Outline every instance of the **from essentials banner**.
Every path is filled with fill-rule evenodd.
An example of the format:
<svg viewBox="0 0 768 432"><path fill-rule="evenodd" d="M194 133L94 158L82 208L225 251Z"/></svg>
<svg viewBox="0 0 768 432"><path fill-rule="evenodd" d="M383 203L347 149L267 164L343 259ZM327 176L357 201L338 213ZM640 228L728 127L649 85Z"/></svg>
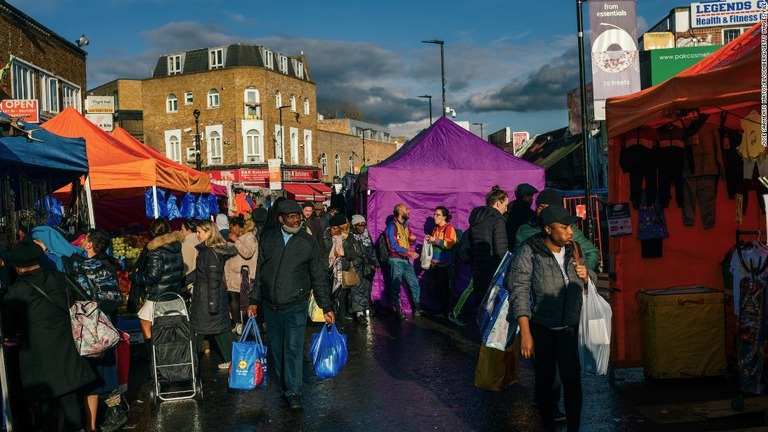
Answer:
<svg viewBox="0 0 768 432"><path fill-rule="evenodd" d="M594 88L595 114L595 120L605 120L605 100L611 97L620 96L637 92L641 89L640 83L638 47L636 41L637 26L635 9L636 5L635 0L599 1L589 1L592 68Z"/></svg>

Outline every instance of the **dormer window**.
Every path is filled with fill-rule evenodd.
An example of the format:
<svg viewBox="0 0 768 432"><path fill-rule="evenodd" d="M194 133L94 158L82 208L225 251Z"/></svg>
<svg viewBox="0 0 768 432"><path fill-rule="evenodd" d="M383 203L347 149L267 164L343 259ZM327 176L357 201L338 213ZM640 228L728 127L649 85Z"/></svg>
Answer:
<svg viewBox="0 0 768 432"><path fill-rule="evenodd" d="M214 48L209 50L209 69L219 69L224 67L224 48Z"/></svg>
<svg viewBox="0 0 768 432"><path fill-rule="evenodd" d="M274 68L273 63L273 52L267 49L263 49L264 66L267 68L272 69Z"/></svg>
<svg viewBox="0 0 768 432"><path fill-rule="evenodd" d="M173 75L182 73L182 57L179 53L178 55L174 55L168 56L168 74Z"/></svg>
<svg viewBox="0 0 768 432"><path fill-rule="evenodd" d="M299 61L295 59L292 59L293 67L295 72L295 76L298 78L303 79L304 75L303 62Z"/></svg>
<svg viewBox="0 0 768 432"><path fill-rule="evenodd" d="M279 55L278 59L279 63L279 68L280 72L287 74L288 72L288 57L283 55Z"/></svg>

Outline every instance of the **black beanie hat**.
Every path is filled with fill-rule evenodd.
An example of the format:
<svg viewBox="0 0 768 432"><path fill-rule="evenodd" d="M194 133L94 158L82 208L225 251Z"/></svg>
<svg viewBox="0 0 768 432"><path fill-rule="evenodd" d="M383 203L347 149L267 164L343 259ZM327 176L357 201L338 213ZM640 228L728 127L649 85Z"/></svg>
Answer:
<svg viewBox="0 0 768 432"><path fill-rule="evenodd" d="M12 247L10 251L8 260L11 266L16 267L30 267L40 263L40 259L44 252L40 246L29 239L25 239Z"/></svg>
<svg viewBox="0 0 768 432"><path fill-rule="evenodd" d="M347 223L347 220L345 216L341 214L335 214L329 221L329 226L333 227L336 226L341 226Z"/></svg>

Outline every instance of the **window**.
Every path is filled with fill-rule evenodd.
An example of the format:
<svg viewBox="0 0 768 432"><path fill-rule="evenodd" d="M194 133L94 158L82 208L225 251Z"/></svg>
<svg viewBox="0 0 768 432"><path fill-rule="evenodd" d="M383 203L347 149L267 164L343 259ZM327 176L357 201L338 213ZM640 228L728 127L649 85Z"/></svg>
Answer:
<svg viewBox="0 0 768 432"><path fill-rule="evenodd" d="M312 165L312 130L304 130L304 155L305 165Z"/></svg>
<svg viewBox="0 0 768 432"><path fill-rule="evenodd" d="M328 161L327 160L327 156L325 153L321 153L319 157L322 175L325 176L327 175L327 165Z"/></svg>
<svg viewBox="0 0 768 432"><path fill-rule="evenodd" d="M265 49L263 49L263 53L264 65L267 68L272 69L274 68L273 63L273 52L269 50Z"/></svg>
<svg viewBox="0 0 768 432"><path fill-rule="evenodd" d="M280 91L276 91L275 96L276 109L277 108L279 108L284 105L282 105L282 99Z"/></svg>
<svg viewBox="0 0 768 432"><path fill-rule="evenodd" d="M261 151L262 146L260 133L255 129L251 129L246 132L245 139L245 148L244 157L246 163L256 163L263 162Z"/></svg>
<svg viewBox="0 0 768 432"><path fill-rule="evenodd" d="M295 59L292 59L292 61L296 77L303 79L304 77L303 62L299 61Z"/></svg>
<svg viewBox="0 0 768 432"><path fill-rule="evenodd" d="M245 108L244 117L247 119L260 119L261 115L261 110L259 93L257 89L253 88L246 88L244 95L244 100Z"/></svg>
<svg viewBox="0 0 768 432"><path fill-rule="evenodd" d="M78 111L81 111L81 96L80 89L81 88L66 84L62 84L62 108L72 107Z"/></svg>
<svg viewBox="0 0 768 432"><path fill-rule="evenodd" d="M182 73L182 55L173 55L168 57L168 74L173 75Z"/></svg>
<svg viewBox="0 0 768 432"><path fill-rule="evenodd" d="M281 160L285 160L285 150L283 134L284 132L284 126L281 130L281 125L275 125L275 152L276 158L279 158Z"/></svg>
<svg viewBox="0 0 768 432"><path fill-rule="evenodd" d="M178 112L178 102L177 97L173 94L169 94L166 99L166 111L169 113L173 113Z"/></svg>
<svg viewBox="0 0 768 432"><path fill-rule="evenodd" d="M59 102L58 79L47 75L41 74L40 84L41 94L41 109L48 112L55 113L59 112Z"/></svg>
<svg viewBox="0 0 768 432"><path fill-rule="evenodd" d="M335 176L341 176L341 159L339 154L336 154L335 157Z"/></svg>
<svg viewBox="0 0 768 432"><path fill-rule="evenodd" d="M300 164L299 150L298 129L294 128L290 128L290 139L291 161L292 164Z"/></svg>
<svg viewBox="0 0 768 432"><path fill-rule="evenodd" d="M290 106L291 112L297 112L297 108L296 99L295 95L291 95L290 98Z"/></svg>
<svg viewBox="0 0 768 432"><path fill-rule="evenodd" d="M278 56L279 65L278 66L280 71L283 73L287 74L288 72L288 57L280 54Z"/></svg>
<svg viewBox="0 0 768 432"><path fill-rule="evenodd" d="M166 133L166 156L170 159L177 162L181 163L181 142L179 136L178 131L169 131L173 133L171 134Z"/></svg>
<svg viewBox="0 0 768 432"><path fill-rule="evenodd" d="M305 98L303 103L304 109L304 115L309 115L310 113L310 107L308 98Z"/></svg>
<svg viewBox="0 0 768 432"><path fill-rule="evenodd" d="M209 158L209 164L212 165L222 164L223 162L222 146L221 133L217 130L213 130L207 134L208 138Z"/></svg>
<svg viewBox="0 0 768 432"><path fill-rule="evenodd" d="M219 69L224 67L224 49L222 48L209 49L209 69Z"/></svg>
<svg viewBox="0 0 768 432"><path fill-rule="evenodd" d="M12 77L13 81L13 99L36 99L35 88L34 69L20 62L15 58L12 66L13 73Z"/></svg>
<svg viewBox="0 0 768 432"><path fill-rule="evenodd" d="M354 167L354 155L350 155L349 158L349 168L348 172L352 174L356 173L355 172Z"/></svg>
<svg viewBox="0 0 768 432"><path fill-rule="evenodd" d="M185 92L184 96L185 100L185 105L193 105L194 101L193 94L192 92Z"/></svg>
<svg viewBox="0 0 768 432"><path fill-rule="evenodd" d="M724 45L730 42L740 36L744 30L744 28L733 28L729 29L723 29L723 45Z"/></svg>
<svg viewBox="0 0 768 432"><path fill-rule="evenodd" d="M217 90L216 89L212 89L208 91L207 103L207 107L210 108L216 108L220 106L219 94Z"/></svg>

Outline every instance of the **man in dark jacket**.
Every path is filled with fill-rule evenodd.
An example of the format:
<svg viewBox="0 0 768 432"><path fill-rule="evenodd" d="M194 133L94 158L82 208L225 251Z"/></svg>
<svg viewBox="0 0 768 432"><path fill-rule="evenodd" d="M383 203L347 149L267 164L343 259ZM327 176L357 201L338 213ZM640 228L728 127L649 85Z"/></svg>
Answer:
<svg viewBox="0 0 768 432"><path fill-rule="evenodd" d="M312 292L317 303L322 309L327 323L336 322L332 307L327 275L317 240L301 229L301 208L294 200L285 200L278 204L277 212L280 228L265 231L260 238L256 277L250 296L249 316L256 316L259 301L267 326L267 333L270 347L269 353L281 386L282 396L292 410L301 410L301 391L303 371L304 341L310 292Z"/></svg>
<svg viewBox="0 0 768 432"><path fill-rule="evenodd" d="M469 234L472 276L475 289L483 295L489 287L493 275L508 249L506 231L506 225L503 215L507 208L509 201L508 194L495 185L486 196L486 206L475 208L471 213L469 219Z"/></svg>
<svg viewBox="0 0 768 432"><path fill-rule="evenodd" d="M322 244L323 235L328 227L330 216L326 213L325 213L323 204L318 202L319 203L314 203L312 213L310 217L307 221L307 224L312 232L312 236L318 241L318 244Z"/></svg>
<svg viewBox="0 0 768 432"><path fill-rule="evenodd" d="M519 227L528 222L536 214L531 207L533 202L533 197L538 191L535 187L526 183L521 183L516 187L514 192L516 199L509 204L507 208L506 225L506 230L508 246L511 252L514 244L515 236Z"/></svg>
<svg viewBox="0 0 768 432"><path fill-rule="evenodd" d="M571 226L576 219L562 205L549 205L540 215L541 234L532 237L524 243L514 258L507 276L507 284L510 290L510 318L516 318L520 328L521 353L524 358L533 358L535 377L535 397L546 431L555 431L555 423L552 407L554 378L558 369L563 383L568 432L579 431L582 405L581 375L578 348L578 330L582 304L582 295L590 279L596 280L595 274L586 267L583 255L577 255L572 241L573 233Z"/></svg>

